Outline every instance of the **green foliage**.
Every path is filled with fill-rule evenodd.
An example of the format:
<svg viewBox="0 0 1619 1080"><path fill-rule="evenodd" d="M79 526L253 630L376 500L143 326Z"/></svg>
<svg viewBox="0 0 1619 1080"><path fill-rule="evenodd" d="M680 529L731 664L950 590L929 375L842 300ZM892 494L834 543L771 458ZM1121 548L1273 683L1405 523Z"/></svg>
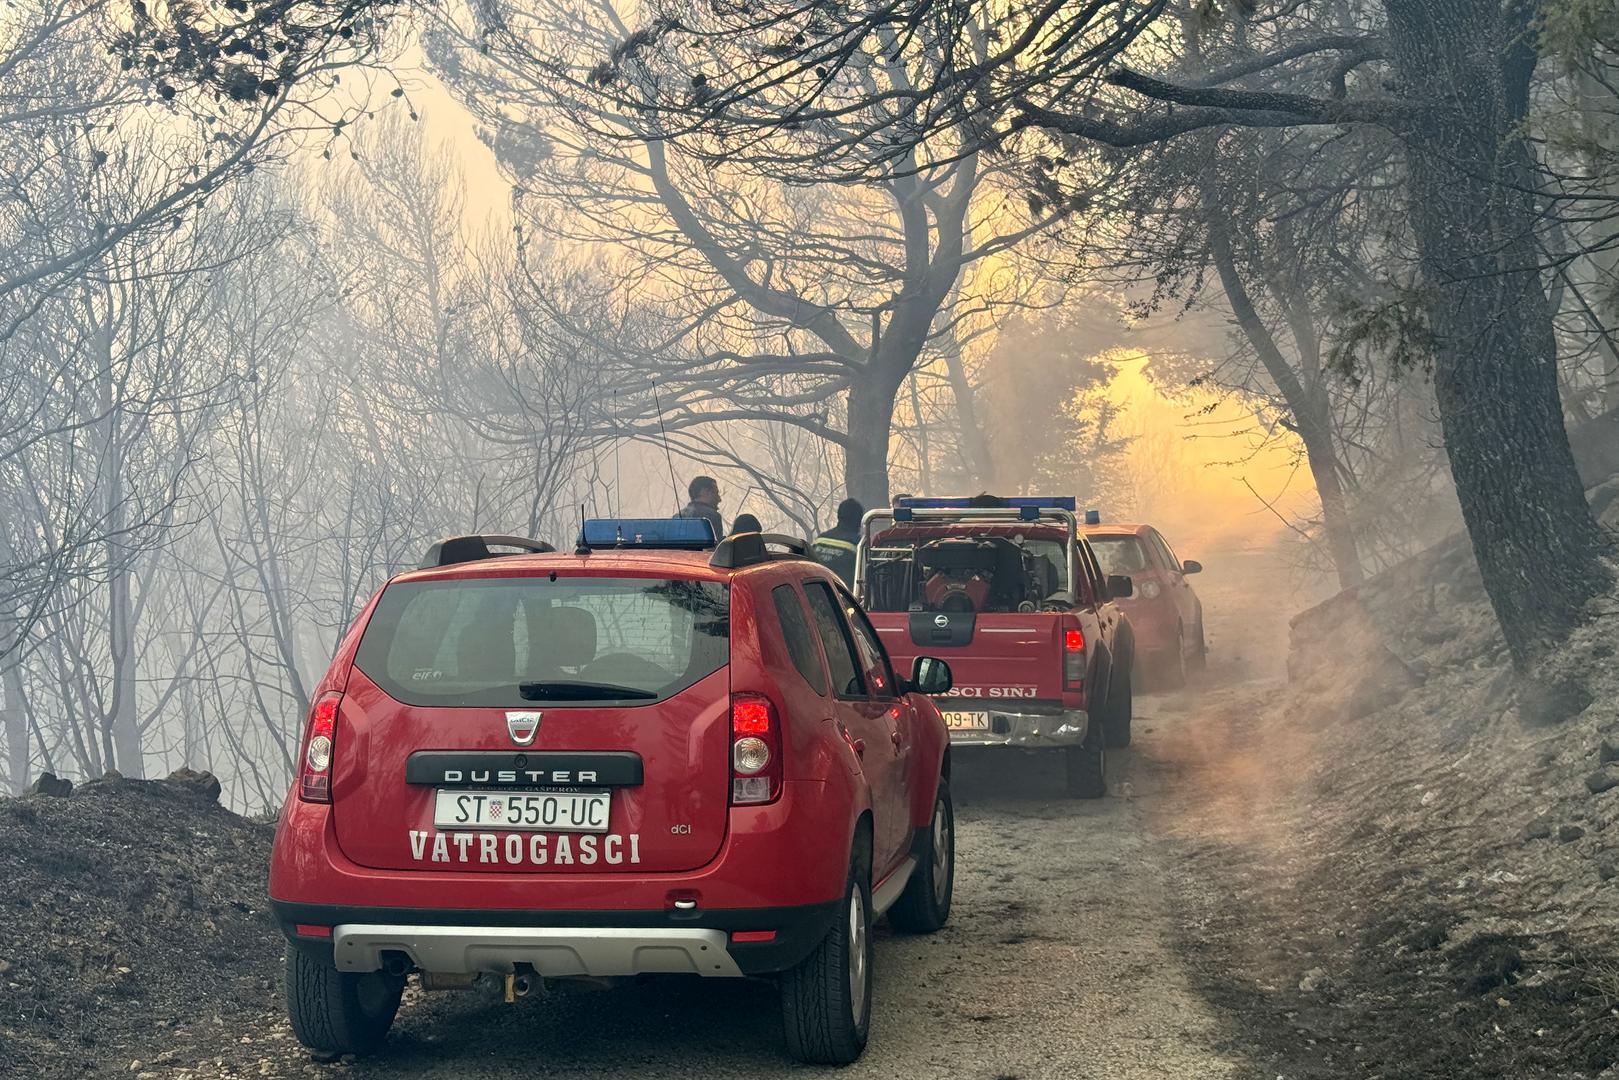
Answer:
<svg viewBox="0 0 1619 1080"><path fill-rule="evenodd" d="M1368 371L1379 366L1397 375L1418 371L1431 373L1437 342L1428 314L1434 301L1429 288L1396 287L1371 300L1348 296L1337 302L1333 321L1337 329L1327 356L1328 369L1358 386Z"/></svg>
<svg viewBox="0 0 1619 1080"><path fill-rule="evenodd" d="M1581 68L1596 53L1604 51L1611 53L1619 51L1619 6L1611 0L1546 0L1541 9L1539 46L1542 56L1558 60L1568 69Z"/></svg>

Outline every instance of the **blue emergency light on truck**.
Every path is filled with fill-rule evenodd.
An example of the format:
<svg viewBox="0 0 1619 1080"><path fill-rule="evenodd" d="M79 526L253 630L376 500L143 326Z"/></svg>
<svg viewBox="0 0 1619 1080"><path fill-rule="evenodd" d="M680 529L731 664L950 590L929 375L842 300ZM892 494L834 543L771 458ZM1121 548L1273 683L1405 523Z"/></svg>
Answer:
<svg viewBox="0 0 1619 1080"><path fill-rule="evenodd" d="M1074 512L1077 506L1076 499L1071 496L1038 497L1026 496L1001 497L980 495L969 497L925 497L903 496L894 501L895 508L932 509L1011 508L1059 509Z"/></svg>
<svg viewBox="0 0 1619 1080"><path fill-rule="evenodd" d="M983 509L996 510L1017 509L1021 520L1038 521L1042 510L1059 510L1075 513L1076 501L1072 496L1035 497L1002 497L982 495L971 497L900 497L894 501L893 514L896 521L915 521L915 510L974 510Z"/></svg>

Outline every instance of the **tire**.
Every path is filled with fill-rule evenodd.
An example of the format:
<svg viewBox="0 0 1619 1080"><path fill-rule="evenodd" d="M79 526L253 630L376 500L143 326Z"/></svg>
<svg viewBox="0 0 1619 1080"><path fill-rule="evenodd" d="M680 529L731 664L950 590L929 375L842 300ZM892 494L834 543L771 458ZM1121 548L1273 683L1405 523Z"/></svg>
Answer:
<svg viewBox="0 0 1619 1080"><path fill-rule="evenodd" d="M1109 702L1103 725L1105 745L1109 750L1129 747L1132 740L1133 703L1133 680L1131 670L1127 667L1114 673L1113 678L1116 684L1110 691Z"/></svg>
<svg viewBox="0 0 1619 1080"><path fill-rule="evenodd" d="M1195 648L1188 663L1188 668L1193 671L1201 672L1207 669L1207 648L1202 623L1200 618L1196 632Z"/></svg>
<svg viewBox="0 0 1619 1080"><path fill-rule="evenodd" d="M1068 747L1065 751L1066 793L1070 798L1083 799L1098 799L1106 796L1105 763L1105 740L1094 735L1083 744Z"/></svg>
<svg viewBox="0 0 1619 1080"><path fill-rule="evenodd" d="M296 1039L311 1050L361 1055L371 1052L382 1043L396 1016L404 986L404 978L385 974L343 972L295 947L289 948L286 961L286 992L288 1013Z"/></svg>
<svg viewBox="0 0 1619 1080"><path fill-rule="evenodd" d="M947 778L941 777L935 802L934 814L927 828L919 833L915 850L917 864L905 889L888 913L891 926L902 933L926 934L938 931L948 920L953 894L954 862L954 835L953 806Z"/></svg>
<svg viewBox="0 0 1619 1080"><path fill-rule="evenodd" d="M1159 688L1167 690L1176 690L1184 688L1186 681L1186 661L1184 649L1184 630L1178 632L1176 642L1172 649L1157 658L1158 681Z"/></svg>
<svg viewBox="0 0 1619 1080"><path fill-rule="evenodd" d="M783 974L780 981L786 1048L793 1058L809 1064L846 1065L859 1059L869 1036L872 980L872 948L869 858L858 852L852 860L840 915L824 939L803 962Z"/></svg>

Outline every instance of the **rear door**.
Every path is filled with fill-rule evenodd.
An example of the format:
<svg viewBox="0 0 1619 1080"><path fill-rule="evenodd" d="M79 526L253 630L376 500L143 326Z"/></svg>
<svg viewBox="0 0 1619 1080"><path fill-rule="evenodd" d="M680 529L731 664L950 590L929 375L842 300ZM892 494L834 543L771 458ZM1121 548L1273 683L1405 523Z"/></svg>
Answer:
<svg viewBox="0 0 1619 1080"><path fill-rule="evenodd" d="M846 590L839 589L838 594L865 672L868 694L865 709L874 726L886 731L886 744L883 748L893 759L887 787L880 796L888 811L889 845L899 858L908 851L910 845L911 743L912 718L909 705L897 692L897 680L886 652L862 608Z"/></svg>
<svg viewBox="0 0 1619 1080"><path fill-rule="evenodd" d="M831 675L836 721L856 749L871 795L873 818L873 864L878 878L901 857L900 826L895 824L893 789L899 781L893 736L894 728L886 707L872 698L868 690L868 674L851 629L842 610L842 600L829 584L819 579L806 579L802 584Z"/></svg>
<svg viewBox="0 0 1619 1080"><path fill-rule="evenodd" d="M333 814L339 847L357 864L375 868L556 874L679 871L702 867L716 856L727 830L729 777L729 590L723 583L665 577L558 575L427 579L388 587L363 635L339 714L333 766Z"/></svg>

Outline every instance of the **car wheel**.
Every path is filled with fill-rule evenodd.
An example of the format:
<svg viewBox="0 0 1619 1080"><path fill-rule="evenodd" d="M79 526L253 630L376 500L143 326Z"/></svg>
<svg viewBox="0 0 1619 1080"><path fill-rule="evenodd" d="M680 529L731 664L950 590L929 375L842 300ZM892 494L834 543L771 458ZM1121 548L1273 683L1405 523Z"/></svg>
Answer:
<svg viewBox="0 0 1619 1080"><path fill-rule="evenodd" d="M286 993L289 1018L297 1040L312 1050L341 1053L366 1054L380 1045L394 1021L404 986L404 978L380 973L339 972L332 964L311 956L297 948L289 948L286 963Z"/></svg>
<svg viewBox="0 0 1619 1080"><path fill-rule="evenodd" d="M1188 665L1191 670L1198 671L1207 670L1207 649L1203 626L1200 620L1197 626L1194 648Z"/></svg>
<svg viewBox="0 0 1619 1080"><path fill-rule="evenodd" d="M954 861L954 832L953 807L947 778L940 777L932 820L928 827L918 835L915 851L917 864L904 891L889 912L890 923L897 930L907 933L932 933L943 927L948 919L953 895Z"/></svg>
<svg viewBox="0 0 1619 1080"><path fill-rule="evenodd" d="M869 1032L872 980L872 946L869 860L857 854L852 863L839 915L821 943L802 963L784 973L780 981L787 1051L795 1058L810 1064L845 1065L859 1058L866 1044Z"/></svg>
<svg viewBox="0 0 1619 1080"><path fill-rule="evenodd" d="M1184 629L1177 633L1176 643L1171 649L1162 654L1158 661L1159 677L1159 684L1162 689L1175 690L1183 688L1186 682L1186 665L1184 637Z"/></svg>
<svg viewBox="0 0 1619 1080"><path fill-rule="evenodd" d="M1104 722L1104 735L1106 747L1112 749L1128 747L1132 742L1133 695L1132 674L1128 667L1114 674L1115 686L1110 690L1109 703Z"/></svg>
<svg viewBox="0 0 1619 1080"><path fill-rule="evenodd" d="M1105 739L1093 736L1080 745L1068 747L1065 752L1066 790L1069 797L1080 799L1101 799L1106 793L1105 766Z"/></svg>

